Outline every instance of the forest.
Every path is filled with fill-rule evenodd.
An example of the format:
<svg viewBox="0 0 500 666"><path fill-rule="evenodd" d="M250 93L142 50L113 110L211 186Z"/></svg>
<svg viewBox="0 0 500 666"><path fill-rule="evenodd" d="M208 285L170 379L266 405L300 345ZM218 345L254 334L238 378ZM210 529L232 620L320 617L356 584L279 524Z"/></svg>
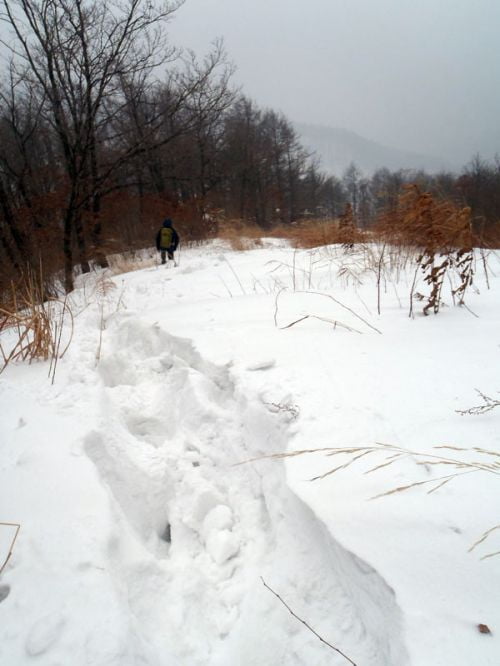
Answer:
<svg viewBox="0 0 500 666"><path fill-rule="evenodd" d="M181 3L172 1L161 7L143 0L129 0L119 5L106 1L73 0L0 0L1 20L9 28L9 39L2 42L9 55L0 80L0 289L4 292L27 266L57 278L66 292L73 290L75 271L88 272L93 265L106 267L108 254L151 246L157 228L165 216L174 218L184 243L216 236L221 226L253 225L262 232L318 220L335 225L345 214L360 231L375 230L380 219L396 209L405 186L415 183L422 190L459 207L468 207L477 243L498 247L500 211L500 161L486 162L476 155L460 173L426 173L422 171L379 169L367 177L353 164L341 175L323 173L319 159L304 148L292 122L281 113L261 107L233 85L234 69L220 41L202 60L171 45L166 28Z"/></svg>

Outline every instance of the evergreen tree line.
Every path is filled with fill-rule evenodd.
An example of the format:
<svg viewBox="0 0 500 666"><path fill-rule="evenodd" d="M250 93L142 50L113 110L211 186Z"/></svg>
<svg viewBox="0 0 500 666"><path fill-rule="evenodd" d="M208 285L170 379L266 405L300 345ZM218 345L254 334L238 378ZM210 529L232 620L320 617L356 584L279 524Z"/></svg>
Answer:
<svg viewBox="0 0 500 666"><path fill-rule="evenodd" d="M472 207L477 221L488 228L500 219L500 166L475 160L461 175L379 171L366 179L353 164L340 179L321 172L317 159L303 148L291 122L279 112L262 109L232 86L233 70L219 42L202 61L170 45L165 27L182 2L155 3L149 0L123 0L120 4L106 0L0 0L0 16L10 28L11 59L0 84L0 286L4 286L28 264L51 274L61 270L66 291L72 290L75 265L88 272L93 262L106 267L106 253L151 245L154 232L166 215L174 218L184 240L205 238L216 233L219 219L251 221L264 229L309 217L337 218L349 202L359 225L368 228L382 210L394 206L403 184L414 180L446 197L460 198Z"/></svg>

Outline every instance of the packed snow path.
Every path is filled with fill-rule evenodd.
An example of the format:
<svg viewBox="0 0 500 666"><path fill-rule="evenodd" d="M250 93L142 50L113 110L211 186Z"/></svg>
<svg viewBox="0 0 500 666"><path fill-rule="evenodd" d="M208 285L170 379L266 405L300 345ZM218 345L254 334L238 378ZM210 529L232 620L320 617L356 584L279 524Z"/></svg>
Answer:
<svg viewBox="0 0 500 666"><path fill-rule="evenodd" d="M402 595L409 610L407 578L398 572L409 566L404 545L409 538L418 560L414 526L402 543L382 520L388 534L377 540L377 511L391 515L391 507L365 508L365 522L356 503L343 512L358 479L340 485L343 496L332 494L332 487L305 490L303 479L311 476L306 464L291 468L294 484L315 508L315 512L290 488L283 463L265 460L239 465L243 461L292 448L332 444L332 426L348 443L363 440L363 413L376 435L397 437L400 424L389 423L383 407L379 416L364 406L364 393L351 375L325 361L323 353L333 334L325 328L293 329L292 346L283 348L284 334L273 326L275 293L282 288L266 262L282 258L286 250L270 250L230 256L207 248L186 253L178 270L150 269L114 279L119 288L93 301L88 287L75 295L77 329L70 350L59 366L55 386L48 385L45 366L11 367L0 379L3 444L0 461L0 519L20 521L23 531L0 582L0 663L91 666L234 666L316 666L348 663L307 631L262 584L261 577L312 627L361 666L435 666L470 662L444 659L454 650L415 636L423 622L398 606ZM474 636L474 621L495 622L486 596L471 601L470 646L470 653L483 647L476 640L492 640L483 649L481 665L496 664L496 637ZM373 338L345 332L334 340L345 347ZM428 607L423 594L421 612L430 623L440 619L440 606ZM300 315L293 297L279 314L293 320ZM331 393L326 377L331 381L333 366L345 391ZM336 541L336 523L361 556ZM365 373L368 393L382 375ZM480 590L484 580L474 567L472 581ZM343 314L342 320L356 328L360 323ZM333 395L338 402L320 419ZM450 632L435 626L433 636Z"/></svg>

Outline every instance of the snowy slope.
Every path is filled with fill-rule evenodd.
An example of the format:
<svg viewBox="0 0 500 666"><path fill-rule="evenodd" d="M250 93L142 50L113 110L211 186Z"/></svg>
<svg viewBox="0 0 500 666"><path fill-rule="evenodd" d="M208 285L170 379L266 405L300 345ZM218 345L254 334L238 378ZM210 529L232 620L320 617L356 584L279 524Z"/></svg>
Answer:
<svg viewBox="0 0 500 666"><path fill-rule="evenodd" d="M500 450L499 409L479 416L462 416L455 411L478 403L475 386L491 396L498 391L500 261L492 254L489 291L478 263L476 288L467 301L471 309L447 307L436 317L407 317L410 274L384 285L381 316L376 315L376 291L372 273L337 275L341 256L335 248L296 252L270 240L264 248L236 254L220 243L182 251L178 268L151 267L104 281L99 275L87 276L73 296L74 337L51 386L45 364L10 366L0 377L0 521L22 524L12 557L0 579L0 664L197 666L349 664L306 629L263 584L263 579L306 622L359 666L497 666L500 662L500 558L479 559L500 546L495 532L472 553L467 550L484 531L498 523L500 484L493 473L468 474L428 496L422 487L370 502L366 499L387 489L440 475L414 457L365 476L372 463L363 461L313 483L307 480L331 469L338 461L320 453L280 460L243 461L289 450L388 443L420 452L439 444ZM7 555L12 528L0 527L0 560ZM479 633L479 623L488 625L492 634ZM311 315L289 328L280 328Z"/></svg>

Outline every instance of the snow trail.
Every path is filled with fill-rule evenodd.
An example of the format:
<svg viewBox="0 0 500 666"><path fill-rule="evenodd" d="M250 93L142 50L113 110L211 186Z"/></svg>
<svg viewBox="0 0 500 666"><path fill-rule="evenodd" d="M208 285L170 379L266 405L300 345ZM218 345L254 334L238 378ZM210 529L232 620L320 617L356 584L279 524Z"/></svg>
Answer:
<svg viewBox="0 0 500 666"><path fill-rule="evenodd" d="M152 664L227 665L280 664L295 665L343 663L340 659L300 626L262 585L260 575L318 630L355 659L373 666L402 666L407 658L401 638L401 620L393 592L375 571L337 544L309 508L288 489L282 464L264 462L233 466L243 460L287 447L287 424L256 398L245 396L237 389L228 369L205 361L187 340L174 337L156 325L146 324L136 314L116 315L106 331L98 372L103 382L99 424L86 435L84 447L108 492L112 527L107 546L108 567L123 605L130 607L137 637L153 651ZM139 645L129 646L131 655L140 652Z"/></svg>

